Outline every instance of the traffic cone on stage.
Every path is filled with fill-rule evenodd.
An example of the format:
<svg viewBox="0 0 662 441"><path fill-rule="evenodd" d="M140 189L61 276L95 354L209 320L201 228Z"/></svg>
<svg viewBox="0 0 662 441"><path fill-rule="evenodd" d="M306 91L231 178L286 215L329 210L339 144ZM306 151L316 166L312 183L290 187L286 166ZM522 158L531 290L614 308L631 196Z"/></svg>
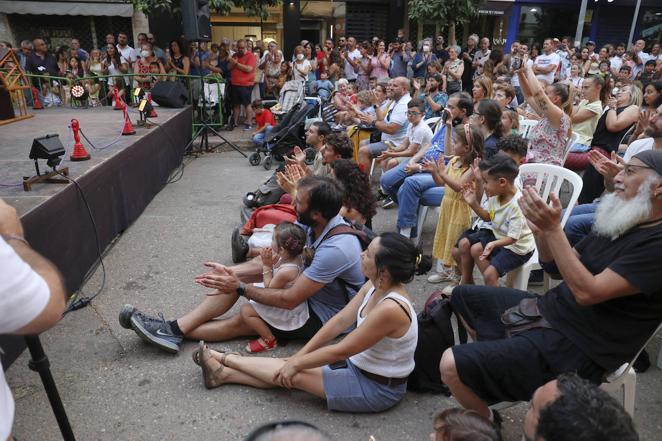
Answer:
<svg viewBox="0 0 662 441"><path fill-rule="evenodd" d="M38 95L38 91L36 87L32 87L33 105L33 109L38 110L43 109L43 106L39 100Z"/></svg>
<svg viewBox="0 0 662 441"><path fill-rule="evenodd" d="M113 90L114 104L113 110L124 110L123 102L119 96L119 92L117 88L116 86Z"/></svg>
<svg viewBox="0 0 662 441"><path fill-rule="evenodd" d="M147 97L149 105L150 105L151 109L148 115L148 118L154 118L158 117L157 113L154 108L152 102L152 100L151 93L148 93Z"/></svg>
<svg viewBox="0 0 662 441"><path fill-rule="evenodd" d="M80 131L79 121L75 119L71 119L71 126L73 133L75 143L74 146L73 151L70 157L71 161L81 161L88 160L91 158L89 154L81 142L80 138L79 129Z"/></svg>
<svg viewBox="0 0 662 441"><path fill-rule="evenodd" d="M126 105L123 106L124 116L124 125L122 133L122 135L134 135L136 132L131 123L126 107Z"/></svg>

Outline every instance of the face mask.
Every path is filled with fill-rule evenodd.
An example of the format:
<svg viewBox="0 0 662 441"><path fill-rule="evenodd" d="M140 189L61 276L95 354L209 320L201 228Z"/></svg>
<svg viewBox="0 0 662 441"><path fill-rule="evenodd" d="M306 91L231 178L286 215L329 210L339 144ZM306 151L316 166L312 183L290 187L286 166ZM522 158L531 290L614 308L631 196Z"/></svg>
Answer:
<svg viewBox="0 0 662 441"><path fill-rule="evenodd" d="M304 59L304 54L298 54L296 57L296 59L300 61Z"/></svg>
<svg viewBox="0 0 662 441"><path fill-rule="evenodd" d="M142 50L141 53L141 57L143 58L147 58L149 57L151 53L150 52L146 50Z"/></svg>

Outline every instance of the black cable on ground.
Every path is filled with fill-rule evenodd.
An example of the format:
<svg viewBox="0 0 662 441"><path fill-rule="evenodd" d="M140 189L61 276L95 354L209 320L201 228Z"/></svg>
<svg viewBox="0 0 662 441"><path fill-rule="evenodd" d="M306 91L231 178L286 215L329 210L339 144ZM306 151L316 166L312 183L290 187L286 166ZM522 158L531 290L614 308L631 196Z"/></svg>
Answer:
<svg viewBox="0 0 662 441"><path fill-rule="evenodd" d="M91 301L97 297L102 292L105 287L106 279L106 271L103 259L98 231L98 229L89 205L82 189L76 180L67 176L56 170L58 174L74 184L82 199L85 205L94 230L98 261L89 269L84 277L81 287L74 299L68 306L64 312L63 316L72 311L80 309L89 305ZM102 271L102 280L101 285L94 295L87 297L88 296L79 297L83 286L87 283L100 264Z"/></svg>

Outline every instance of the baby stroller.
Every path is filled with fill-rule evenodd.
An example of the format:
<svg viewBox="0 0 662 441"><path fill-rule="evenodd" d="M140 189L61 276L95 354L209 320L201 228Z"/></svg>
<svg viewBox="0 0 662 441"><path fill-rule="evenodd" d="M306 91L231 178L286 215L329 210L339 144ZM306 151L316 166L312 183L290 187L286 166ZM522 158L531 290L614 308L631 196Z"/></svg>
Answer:
<svg viewBox="0 0 662 441"><path fill-rule="evenodd" d="M281 120L274 128L272 132L267 138L248 159L251 165L256 166L260 164L261 160L261 153L266 154L262 164L266 171L270 169L274 159L280 162L284 161L283 157L291 154L295 146L301 146L305 145L305 140L306 120L310 118L318 118L319 114L319 100L315 99L311 100L305 100L300 104L296 104ZM316 154L315 150L311 148L305 149L307 163L312 163Z"/></svg>

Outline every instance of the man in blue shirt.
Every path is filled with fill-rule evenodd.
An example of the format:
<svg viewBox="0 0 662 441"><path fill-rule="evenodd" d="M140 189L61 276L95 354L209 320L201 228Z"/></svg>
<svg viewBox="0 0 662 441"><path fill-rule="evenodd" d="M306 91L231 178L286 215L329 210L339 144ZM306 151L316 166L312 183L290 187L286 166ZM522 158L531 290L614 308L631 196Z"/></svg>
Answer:
<svg viewBox="0 0 662 441"><path fill-rule="evenodd" d="M130 305L125 305L120 314L120 324L127 329L133 329L143 340L168 352L177 353L184 338L223 341L239 337L251 336L256 333L237 315L222 319L217 319L231 309L241 296L268 306L290 309L304 302L309 306L309 320L300 328L288 331L271 328L277 339L309 339L330 319L348 303L365 281L361 268L361 245L356 236L348 234L338 234L328 237L333 228L347 223L338 214L342 204L342 191L336 180L326 177L310 176L299 180L295 202L299 224L307 231L308 244L314 251L313 261L296 280L293 286L281 289L261 288L248 283L261 281L262 264L260 258L232 267L210 262L204 264L212 270L195 278L198 284L216 291L209 295L193 310L177 320L167 321L143 314Z"/></svg>
<svg viewBox="0 0 662 441"><path fill-rule="evenodd" d="M424 119L428 119L434 117L439 117L441 113L448 101L448 95L440 89L443 84L443 78L440 74L436 74L427 78L427 83L425 88L422 92L420 89L420 83L415 78L413 82L415 90L413 96L418 96L420 100L425 103L425 110Z"/></svg>

